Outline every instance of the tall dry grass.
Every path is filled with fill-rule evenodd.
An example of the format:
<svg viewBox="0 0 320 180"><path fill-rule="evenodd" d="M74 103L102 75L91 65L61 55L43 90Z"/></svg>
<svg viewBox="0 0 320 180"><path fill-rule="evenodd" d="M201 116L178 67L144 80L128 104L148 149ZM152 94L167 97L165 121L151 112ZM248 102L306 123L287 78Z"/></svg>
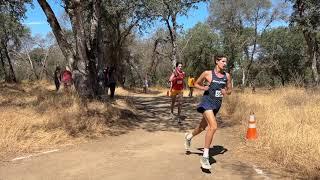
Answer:
<svg viewBox="0 0 320 180"><path fill-rule="evenodd" d="M302 175L310 177L320 177L320 90L313 90L299 89L292 87L284 87L272 91L264 90L259 90L254 95L248 90L235 92L233 95L226 98L224 104L223 113L229 115L235 121L240 121L243 125L241 134L244 135L246 132L249 115L251 111L255 113L257 122L258 136L258 140L254 142L254 149L262 154L265 154L266 158L276 162L276 163Z"/></svg>
<svg viewBox="0 0 320 180"><path fill-rule="evenodd" d="M82 100L75 95L62 92L56 93L53 85L43 81L32 83L12 84L0 83L0 160L7 158L10 154L34 152L44 148L46 149L69 144L75 144L86 141L89 138L94 138L102 136L106 134L116 135L121 132L115 125L120 118L122 109L134 109L127 106L126 99L121 99L106 103L94 100L89 102ZM128 93L123 90L119 93ZM130 114L126 111L128 119Z"/></svg>

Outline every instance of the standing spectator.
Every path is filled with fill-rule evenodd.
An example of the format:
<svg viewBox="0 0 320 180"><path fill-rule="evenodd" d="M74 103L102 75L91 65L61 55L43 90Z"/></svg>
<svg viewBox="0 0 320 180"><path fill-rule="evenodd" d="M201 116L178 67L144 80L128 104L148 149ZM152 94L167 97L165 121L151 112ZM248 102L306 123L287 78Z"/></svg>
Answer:
<svg viewBox="0 0 320 180"><path fill-rule="evenodd" d="M149 85L147 76L146 75L143 83L144 94L145 93L147 93Z"/></svg>
<svg viewBox="0 0 320 180"><path fill-rule="evenodd" d="M104 83L106 94L107 95L108 95L109 85L109 69L111 68L107 67L103 70L104 76Z"/></svg>
<svg viewBox="0 0 320 180"><path fill-rule="evenodd" d="M189 75L188 80L189 93L189 97L193 97L193 93L195 78L194 77L190 77Z"/></svg>
<svg viewBox="0 0 320 180"><path fill-rule="evenodd" d="M103 94L104 92L104 83L105 79L103 70L101 69L99 69L98 72L98 89L99 87L98 92L98 94L99 96Z"/></svg>
<svg viewBox="0 0 320 180"><path fill-rule="evenodd" d="M70 88L72 84L73 79L72 78L72 74L69 67L67 65L66 68L63 72L62 75L62 82L64 85L65 90L68 92L70 91Z"/></svg>
<svg viewBox="0 0 320 180"><path fill-rule="evenodd" d="M108 85L110 89L110 98L114 98L116 84L116 80L115 69L116 68L112 67L109 69L108 76Z"/></svg>
<svg viewBox="0 0 320 180"><path fill-rule="evenodd" d="M60 66L57 66L55 71L54 74L54 80L56 88L56 91L58 91L60 87L61 81L61 71Z"/></svg>
<svg viewBox="0 0 320 180"><path fill-rule="evenodd" d="M252 92L253 94L256 93L255 83L253 81L251 84Z"/></svg>

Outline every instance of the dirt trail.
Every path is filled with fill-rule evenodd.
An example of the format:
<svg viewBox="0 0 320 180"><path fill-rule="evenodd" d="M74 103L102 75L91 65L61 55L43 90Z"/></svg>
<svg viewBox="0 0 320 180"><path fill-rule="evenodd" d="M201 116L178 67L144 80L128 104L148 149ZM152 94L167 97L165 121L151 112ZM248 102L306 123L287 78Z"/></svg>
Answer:
<svg viewBox="0 0 320 180"><path fill-rule="evenodd" d="M167 112L169 108L169 98L161 96L146 96L134 95L132 100L137 106L139 113L139 117L131 122L130 125L123 128L126 133L119 135L111 136L88 143L61 149L55 152L44 154L10 162L0 163L0 179L23 179L27 180L44 179L100 179L121 180L136 179L145 180L182 179L186 180L209 179L261 179L286 178L277 173L266 170L262 170L254 164L242 161L238 159L234 152L238 145L240 140L233 132L238 129L236 125L226 119L220 118L219 129L215 137L213 148L210 149L210 160L213 167L211 171L203 171L200 167L199 159L202 154L202 149L204 138L204 133L193 139L191 153L186 154L184 150L183 141L184 133L194 128L199 121L199 114L194 111L194 106L198 100L190 98L185 98L185 118L180 126L176 120L170 119Z"/></svg>

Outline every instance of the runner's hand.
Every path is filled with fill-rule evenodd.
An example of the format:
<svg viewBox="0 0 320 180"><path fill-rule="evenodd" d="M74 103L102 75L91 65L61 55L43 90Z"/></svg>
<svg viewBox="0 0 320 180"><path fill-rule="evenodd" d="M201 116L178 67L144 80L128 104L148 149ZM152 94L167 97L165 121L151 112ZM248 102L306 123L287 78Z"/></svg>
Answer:
<svg viewBox="0 0 320 180"><path fill-rule="evenodd" d="M204 87L203 90L206 91L209 89L209 86L202 86Z"/></svg>
<svg viewBox="0 0 320 180"><path fill-rule="evenodd" d="M223 96L226 96L227 94L226 89L221 89L221 92Z"/></svg>

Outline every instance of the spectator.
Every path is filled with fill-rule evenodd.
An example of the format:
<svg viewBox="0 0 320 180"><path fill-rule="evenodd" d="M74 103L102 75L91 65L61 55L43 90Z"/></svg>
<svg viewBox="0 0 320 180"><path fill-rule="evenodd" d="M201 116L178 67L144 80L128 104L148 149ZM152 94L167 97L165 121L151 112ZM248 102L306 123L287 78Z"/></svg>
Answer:
<svg viewBox="0 0 320 180"><path fill-rule="evenodd" d="M110 89L110 98L114 98L116 84L116 80L115 69L116 68L112 67L109 69L108 76L108 86Z"/></svg>
<svg viewBox="0 0 320 180"><path fill-rule="evenodd" d="M60 87L61 81L61 71L60 66L57 66L55 71L54 74L54 80L56 88L56 91L58 91Z"/></svg>
<svg viewBox="0 0 320 180"><path fill-rule="evenodd" d="M148 79L146 75L143 83L144 94L145 93L147 93L149 85L148 83Z"/></svg>
<svg viewBox="0 0 320 180"><path fill-rule="evenodd" d="M63 72L62 75L62 82L66 91L69 92L73 81L72 76L72 74L69 67L67 65L66 68Z"/></svg>
<svg viewBox="0 0 320 180"><path fill-rule="evenodd" d="M104 92L104 83L105 79L103 70L101 68L98 72L98 94L99 96L103 94Z"/></svg>
<svg viewBox="0 0 320 180"><path fill-rule="evenodd" d="M107 67L103 70L104 76L104 83L106 94L107 95L108 95L109 85L109 74L108 76L109 72L109 69L111 68Z"/></svg>
<svg viewBox="0 0 320 180"><path fill-rule="evenodd" d="M193 97L193 92L194 86L195 78L189 76L188 79L189 94L189 97Z"/></svg>

